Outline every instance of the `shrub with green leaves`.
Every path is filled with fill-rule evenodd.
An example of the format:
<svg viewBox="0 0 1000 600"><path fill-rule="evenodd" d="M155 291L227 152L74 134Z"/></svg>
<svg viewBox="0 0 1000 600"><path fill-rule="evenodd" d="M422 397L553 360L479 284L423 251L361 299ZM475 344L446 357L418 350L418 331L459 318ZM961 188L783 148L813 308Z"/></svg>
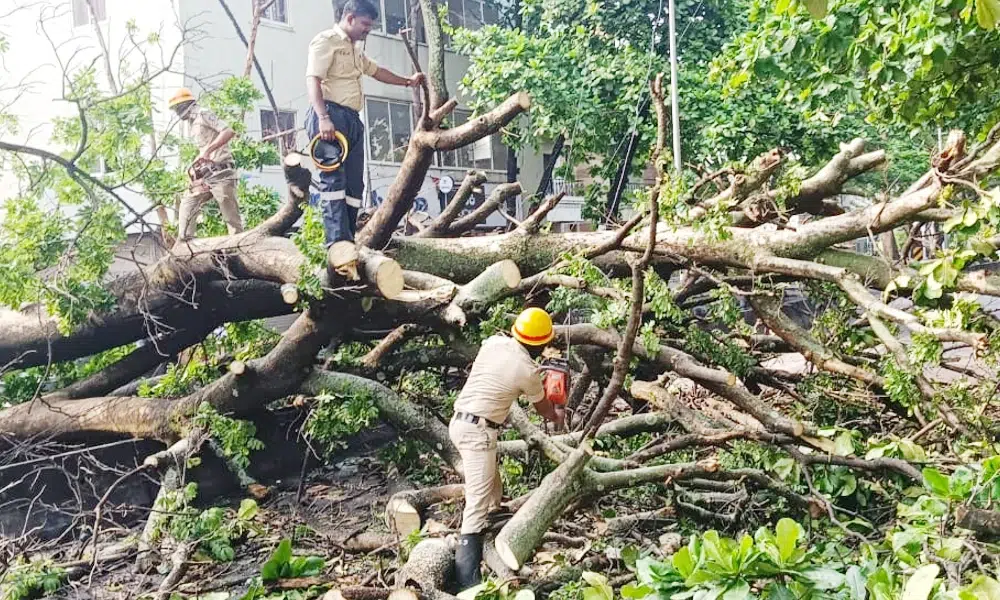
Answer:
<svg viewBox="0 0 1000 600"><path fill-rule="evenodd" d="M14 564L9 566L0 576L0 600L28 600L42 596L48 596L56 593L65 581L66 575L64 570L52 565L50 561L38 561L26 562L20 560Z"/></svg>

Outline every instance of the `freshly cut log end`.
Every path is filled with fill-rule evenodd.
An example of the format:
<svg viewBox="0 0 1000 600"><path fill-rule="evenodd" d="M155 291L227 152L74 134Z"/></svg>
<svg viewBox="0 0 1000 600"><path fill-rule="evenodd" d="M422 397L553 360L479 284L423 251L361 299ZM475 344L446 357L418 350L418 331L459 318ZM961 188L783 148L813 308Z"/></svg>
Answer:
<svg viewBox="0 0 1000 600"><path fill-rule="evenodd" d="M328 266L335 272L341 276L351 281L356 281L360 280L358 268L358 264L360 257L357 247L353 242L347 241L339 241L332 244L329 249L327 254Z"/></svg>
<svg viewBox="0 0 1000 600"><path fill-rule="evenodd" d="M422 527L422 512L431 505L440 502L458 499L464 495L464 486L460 484L452 484L429 488L425 488L417 490L408 490L396 493L389 500L386 507L386 522L388 527L400 537L404 537L413 531L418 530Z"/></svg>
<svg viewBox="0 0 1000 600"><path fill-rule="evenodd" d="M372 277L372 281L378 289L382 296L388 299L393 299L399 296L403 289L404 285L403 268L395 261L385 257L380 257L385 260L380 260L374 270L374 277Z"/></svg>
<svg viewBox="0 0 1000 600"><path fill-rule="evenodd" d="M229 364L229 371L235 375L239 376L244 374L246 371L246 362L239 360L235 360Z"/></svg>
<svg viewBox="0 0 1000 600"><path fill-rule="evenodd" d="M419 596L413 591L408 589L394 589L388 594L387 600L418 600Z"/></svg>
<svg viewBox="0 0 1000 600"><path fill-rule="evenodd" d="M526 92L522 92L517 93L517 102L520 107L525 111L529 110L531 106L531 99L530 95Z"/></svg>
<svg viewBox="0 0 1000 600"><path fill-rule="evenodd" d="M498 554L506 566L515 572L520 569L522 565L507 543L496 539L495 546Z"/></svg>
<svg viewBox="0 0 1000 600"><path fill-rule="evenodd" d="M470 282L461 287L453 303L463 310L476 310L494 303L499 299L509 294L510 290L517 288L521 281L521 275L520 270L515 262L509 259L505 259L492 264Z"/></svg>
<svg viewBox="0 0 1000 600"><path fill-rule="evenodd" d="M298 301L298 290L296 285L292 283L287 283L282 285L280 289L283 301L289 305L295 305Z"/></svg>
<svg viewBox="0 0 1000 600"><path fill-rule="evenodd" d="M411 504L406 499L391 498L386 507L386 516L389 527L401 537L405 537L412 532L420 529L422 521L419 509Z"/></svg>

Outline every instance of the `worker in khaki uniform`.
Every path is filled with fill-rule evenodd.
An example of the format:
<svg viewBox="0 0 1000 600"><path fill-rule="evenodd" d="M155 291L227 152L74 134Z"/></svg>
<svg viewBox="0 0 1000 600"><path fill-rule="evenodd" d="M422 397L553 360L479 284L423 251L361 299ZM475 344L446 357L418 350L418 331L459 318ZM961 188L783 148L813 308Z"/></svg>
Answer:
<svg viewBox="0 0 1000 600"><path fill-rule="evenodd" d="M191 137L200 150L188 173L193 173L188 193L181 200L178 217L178 240L186 240L194 237L197 225L196 217L205 203L214 198L218 204L224 221L230 234L244 231L236 197L236 171L229 143L236 133L214 114L198 105L193 95L188 89L182 88L170 99L168 105L180 119L188 124Z"/></svg>
<svg viewBox="0 0 1000 600"><path fill-rule="evenodd" d="M450 438L460 452L464 466L465 502L459 541L456 551L456 577L461 590L479 584L484 530L488 524L488 514L500 508L502 489L498 467L497 448L498 431L519 396L525 396L543 417L561 426L564 418L562 409L552 404L544 392L542 374L535 361L554 337L551 318L543 309L529 307L519 315L511 330L513 337L494 335L485 340L474 362L468 378L454 405L455 412L449 427Z"/></svg>
<svg viewBox="0 0 1000 600"><path fill-rule="evenodd" d="M333 27L316 35L309 44L306 74L307 91L310 104L306 117L305 127L311 141L318 136L326 144L325 155L334 154L332 162L340 162L339 168L320 171L319 201L327 245L343 240L353 241L357 227L357 217L364 189L364 126L359 116L363 103L361 75L368 75L383 83L409 87L418 85L423 79L423 73L404 78L378 65L356 46L366 39L379 14L375 4L367 0L346 0L340 8L339 22ZM337 149L340 144L346 144L347 152L344 158Z"/></svg>

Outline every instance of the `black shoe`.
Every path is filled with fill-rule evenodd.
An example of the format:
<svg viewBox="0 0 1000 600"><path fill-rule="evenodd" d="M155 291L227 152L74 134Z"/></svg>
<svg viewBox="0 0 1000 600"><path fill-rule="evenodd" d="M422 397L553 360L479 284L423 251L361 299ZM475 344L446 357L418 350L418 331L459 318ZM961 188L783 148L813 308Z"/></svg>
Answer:
<svg viewBox="0 0 1000 600"><path fill-rule="evenodd" d="M464 534L459 537L455 555L456 579L459 592L468 589L481 583L481 565L483 545L483 534Z"/></svg>

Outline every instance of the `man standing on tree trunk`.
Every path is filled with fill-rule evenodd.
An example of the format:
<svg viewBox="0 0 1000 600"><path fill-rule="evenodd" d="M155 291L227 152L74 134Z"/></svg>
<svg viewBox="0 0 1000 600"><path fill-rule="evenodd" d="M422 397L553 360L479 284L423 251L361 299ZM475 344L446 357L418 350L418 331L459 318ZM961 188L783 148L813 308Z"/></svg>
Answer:
<svg viewBox="0 0 1000 600"><path fill-rule="evenodd" d="M361 76L368 75L383 83L411 87L419 84L424 78L420 73L407 78L380 67L357 47L357 43L365 40L378 16L378 8L368 0L347 0L339 8L339 21L334 27L315 36L309 46L306 76L307 91L310 104L305 125L310 141L319 136L325 147L321 151L324 156L342 164L334 170L321 170L319 200L327 246L342 240L354 241L357 215L363 192L364 127L359 116L363 101ZM347 146L347 157L339 156L337 133L341 134Z"/></svg>
<svg viewBox="0 0 1000 600"><path fill-rule="evenodd" d="M190 185L189 190L180 203L178 218L178 240L191 240L195 235L197 224L197 216L205 203L214 198L218 204L229 234L243 232L243 227L236 197L236 170L229 144L236 133L212 112L199 106L190 90L182 87L169 101L168 106L180 119L188 124L191 135L200 152L189 169Z"/></svg>
<svg viewBox="0 0 1000 600"><path fill-rule="evenodd" d="M564 413L561 407L553 405L546 396L540 371L535 361L554 337L551 318L543 309L529 307L518 316L511 330L513 337L494 335L485 340L473 364L468 378L455 403L455 412L449 427L450 438L460 452L464 466L465 502L460 536L455 558L457 583L463 591L481 582L480 564L482 557L483 533L489 522L489 514L500 508L502 490L497 457L497 433L518 396L525 396L543 417L559 425L563 423Z"/></svg>

